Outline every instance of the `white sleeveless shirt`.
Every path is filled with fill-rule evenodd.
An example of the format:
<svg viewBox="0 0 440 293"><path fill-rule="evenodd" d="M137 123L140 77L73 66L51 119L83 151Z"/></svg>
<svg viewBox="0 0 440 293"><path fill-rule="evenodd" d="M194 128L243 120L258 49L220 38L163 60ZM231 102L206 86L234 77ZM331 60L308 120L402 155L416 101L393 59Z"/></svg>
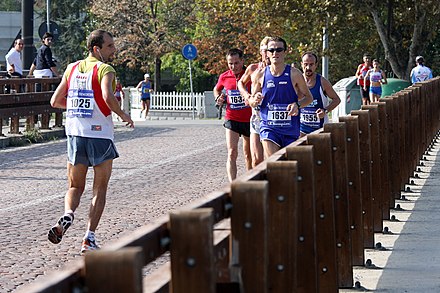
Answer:
<svg viewBox="0 0 440 293"><path fill-rule="evenodd" d="M83 73L77 69L80 61L73 65L71 72L68 78L67 111L66 114L66 135L94 138L114 139L114 125L112 119L111 111L102 97L102 93L101 86L98 80L98 68L102 63L100 62L93 67L93 70Z"/></svg>

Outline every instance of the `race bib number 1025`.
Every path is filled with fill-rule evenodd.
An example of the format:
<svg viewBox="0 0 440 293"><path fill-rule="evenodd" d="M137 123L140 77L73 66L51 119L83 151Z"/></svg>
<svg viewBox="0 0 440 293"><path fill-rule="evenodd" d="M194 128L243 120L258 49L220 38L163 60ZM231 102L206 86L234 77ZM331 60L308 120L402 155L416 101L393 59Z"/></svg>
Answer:
<svg viewBox="0 0 440 293"><path fill-rule="evenodd" d="M69 89L67 100L67 117L72 118L74 117L79 118L91 118L93 114L93 110L94 100L93 90L79 89Z"/></svg>

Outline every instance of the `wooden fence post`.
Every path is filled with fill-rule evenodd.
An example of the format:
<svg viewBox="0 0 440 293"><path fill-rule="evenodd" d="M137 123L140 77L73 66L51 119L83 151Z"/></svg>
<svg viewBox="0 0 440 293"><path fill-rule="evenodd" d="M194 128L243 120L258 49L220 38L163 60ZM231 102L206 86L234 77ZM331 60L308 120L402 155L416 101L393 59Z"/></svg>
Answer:
<svg viewBox="0 0 440 293"><path fill-rule="evenodd" d="M286 155L288 160L293 160L298 162L298 192L299 196L297 253L298 261L296 266L298 269L296 272L296 287L294 292L305 293L309 293L318 292L318 276L317 265L316 238L315 193L314 189L315 185L314 169L313 146L296 146L292 147L286 147Z"/></svg>
<svg viewBox="0 0 440 293"><path fill-rule="evenodd" d="M380 131L379 132L380 151L381 183L381 189L382 193L380 206L382 211L382 219L390 219L390 195L391 191L390 187L391 181L389 177L389 166L390 162L389 153L389 129L387 117L387 111L385 102L376 102L371 105L377 105L378 113L378 123Z"/></svg>
<svg viewBox="0 0 440 293"><path fill-rule="evenodd" d="M88 292L104 293L111 292L118 292L137 293L142 292L142 280L143 254L141 247L131 247L127 248L124 248L117 251L111 251L101 250L90 252L85 254L86 287L88 288Z"/></svg>
<svg viewBox="0 0 440 293"><path fill-rule="evenodd" d="M231 183L232 210L231 215L232 249L233 256L238 255L238 265L234 259L231 265L236 266L237 264L241 269L241 280L238 280L242 285L244 292L250 292L261 293L268 292L267 270L268 264L267 239L267 214L268 206L267 202L268 194L268 181L263 181L245 182L235 181Z"/></svg>
<svg viewBox="0 0 440 293"><path fill-rule="evenodd" d="M295 278L297 270L302 268L296 267L297 262L297 256L296 252L298 232L298 206L299 198L297 180L297 162L291 161L279 161L275 162L267 162L267 179L269 182L269 196L268 201L269 205L268 212L268 222L269 226L268 233L268 251L269 255L268 266L268 284L270 292L294 292Z"/></svg>
<svg viewBox="0 0 440 293"><path fill-rule="evenodd" d="M314 155L315 200L316 222L316 245L318 261L318 292L338 292L338 273L337 268L335 222L334 194L333 185L334 179L333 173L332 150L331 133L322 133L318 134L307 134L307 144L313 145Z"/></svg>
<svg viewBox="0 0 440 293"><path fill-rule="evenodd" d="M347 175L348 177L347 169L346 126L344 122L339 123L330 123L324 125L324 132L331 132L332 138L334 186L336 230L337 256L339 287L344 288L353 287L353 275L352 258L349 223L350 214L348 186Z"/></svg>
<svg viewBox="0 0 440 293"><path fill-rule="evenodd" d="M344 116L339 117L339 121L345 123L347 128L347 160L349 199L350 214L349 214L352 254L353 265L363 266L365 262L364 252L363 227L363 212L362 193L361 178L360 155L359 132L359 124L357 116Z"/></svg>
<svg viewBox="0 0 440 293"><path fill-rule="evenodd" d="M171 292L176 293L196 293L201 292L216 293L216 278L214 264L213 229L214 220L213 216L213 212L211 208L204 208L187 211L179 211L170 213L170 226L171 244L170 248L172 277L171 282Z"/></svg>
<svg viewBox="0 0 440 293"><path fill-rule="evenodd" d="M400 157L400 153L398 133L397 126L399 122L397 104L397 99L390 97L380 99L380 101L386 102L386 108L388 128L388 173L390 193L389 196L389 208L395 208L395 199L400 198L400 191L398 178L396 176L399 172L399 167L398 158Z"/></svg>
<svg viewBox="0 0 440 293"><path fill-rule="evenodd" d="M41 129L50 129L49 125L50 121L50 114L48 113L43 113L45 114L41 114ZM43 91L52 91L52 87L53 85L50 80L47 81L42 85ZM37 122L36 120L35 122Z"/></svg>
<svg viewBox="0 0 440 293"><path fill-rule="evenodd" d="M382 188L381 184L382 179L381 168L381 161L380 136L378 106L376 105L364 105L360 108L363 110L368 110L370 117L371 158L372 166L371 181L372 179L372 195L373 221L374 232L382 232L383 228L382 213L382 208L381 204L383 196Z"/></svg>
<svg viewBox="0 0 440 293"><path fill-rule="evenodd" d="M357 110L351 111L351 115L358 117L359 125L359 142L360 148L361 178L363 218L363 230L364 248L374 248L375 246L374 239L372 201L371 161L371 155L370 122L370 117L367 110Z"/></svg>

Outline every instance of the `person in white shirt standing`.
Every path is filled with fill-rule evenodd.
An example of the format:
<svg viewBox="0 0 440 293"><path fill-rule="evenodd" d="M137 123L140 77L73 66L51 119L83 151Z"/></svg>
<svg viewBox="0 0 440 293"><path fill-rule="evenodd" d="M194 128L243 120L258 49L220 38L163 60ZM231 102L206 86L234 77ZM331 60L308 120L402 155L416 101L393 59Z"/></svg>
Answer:
<svg viewBox="0 0 440 293"><path fill-rule="evenodd" d="M416 62L417 66L413 68L410 75L412 84L413 83L420 82L428 80L433 78L433 75L431 69L425 66L424 63L424 59L421 55L416 57Z"/></svg>

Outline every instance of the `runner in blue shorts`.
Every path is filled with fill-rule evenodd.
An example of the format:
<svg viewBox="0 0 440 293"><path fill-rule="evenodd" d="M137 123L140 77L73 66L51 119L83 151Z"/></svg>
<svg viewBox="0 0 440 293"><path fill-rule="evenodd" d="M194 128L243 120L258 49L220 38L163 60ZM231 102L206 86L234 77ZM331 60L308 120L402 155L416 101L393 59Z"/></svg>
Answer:
<svg viewBox="0 0 440 293"><path fill-rule="evenodd" d="M301 137L316 130L323 127L323 125L329 122L328 113L338 106L340 102L340 99L329 81L316 72L318 62L318 58L316 54L312 52L305 52L302 56L302 61L301 63L303 71L303 75L308 87L310 90L314 100L311 104L301 109L300 120L301 125L300 127Z"/></svg>
<svg viewBox="0 0 440 293"><path fill-rule="evenodd" d="M249 104L254 107L261 103L260 109L261 113L260 135L263 145L264 153L266 158L282 148L295 141L300 136L300 122L299 118L300 108L304 107L312 102L313 98L307 86L301 73L298 69L292 67L284 62L287 46L286 41L279 37L273 37L269 39L267 53L270 60L270 65L263 70L258 72L253 76L252 83L252 96L250 97Z"/></svg>
<svg viewBox="0 0 440 293"><path fill-rule="evenodd" d="M366 81L368 78L370 81L370 98L371 102L378 102L381 96L382 92L382 87L381 89L382 84L387 84L387 79L385 73L380 68L380 64L375 58L373 61L373 68L368 71L364 79ZM363 88L366 90L366 87Z"/></svg>
<svg viewBox="0 0 440 293"><path fill-rule="evenodd" d="M252 160L252 167L254 167L264 160L263 146L260 140L260 123L261 119L260 114L260 109L259 105L252 108L252 115L250 119L250 148ZM245 72L238 82L238 87L242 96L247 100L249 99L251 95L245 85L251 80L253 74L258 71L263 69L267 66L269 62L267 56L267 43L270 37L266 36L260 43L260 54L261 58L260 62L251 64L247 67Z"/></svg>

